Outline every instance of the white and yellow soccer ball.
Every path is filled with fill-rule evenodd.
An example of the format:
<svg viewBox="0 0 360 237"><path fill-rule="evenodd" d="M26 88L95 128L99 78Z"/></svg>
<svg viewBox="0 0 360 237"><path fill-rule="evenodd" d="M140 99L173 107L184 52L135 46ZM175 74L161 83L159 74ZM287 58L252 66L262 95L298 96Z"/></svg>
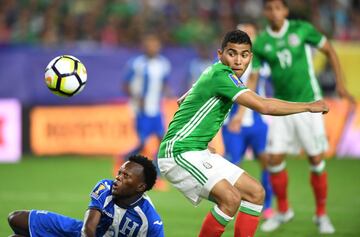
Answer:
<svg viewBox="0 0 360 237"><path fill-rule="evenodd" d="M86 69L79 59L73 56L69 55L61 55L51 60L47 66L45 70L45 82L50 91L59 96L70 97L79 93L83 90L86 84L87 80L87 74Z"/></svg>

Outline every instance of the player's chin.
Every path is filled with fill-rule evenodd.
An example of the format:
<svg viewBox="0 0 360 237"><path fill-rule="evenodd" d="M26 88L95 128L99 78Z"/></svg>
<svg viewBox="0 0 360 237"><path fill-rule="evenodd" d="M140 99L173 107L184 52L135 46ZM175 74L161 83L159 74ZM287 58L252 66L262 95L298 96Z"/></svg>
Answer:
<svg viewBox="0 0 360 237"><path fill-rule="evenodd" d="M118 189L113 187L111 191L111 193L114 197L115 196L119 195L119 190L116 190Z"/></svg>
<svg viewBox="0 0 360 237"><path fill-rule="evenodd" d="M237 76L242 75L243 71L243 69L233 69L233 70Z"/></svg>

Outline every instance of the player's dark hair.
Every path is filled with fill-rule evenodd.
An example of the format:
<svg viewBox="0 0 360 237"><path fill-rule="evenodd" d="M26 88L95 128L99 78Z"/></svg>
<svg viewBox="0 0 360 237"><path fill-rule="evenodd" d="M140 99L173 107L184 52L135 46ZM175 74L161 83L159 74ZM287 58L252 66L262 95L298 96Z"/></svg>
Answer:
<svg viewBox="0 0 360 237"><path fill-rule="evenodd" d="M221 46L221 50L224 50L228 43L245 44L251 45L249 46L252 47L252 43L248 35L248 34L243 31L239 30L229 31L224 37Z"/></svg>
<svg viewBox="0 0 360 237"><path fill-rule="evenodd" d="M154 185L156 181L157 176L157 172L155 167L151 160L150 160L144 156L138 154L136 155L132 155L129 157L129 161L137 163L143 166L144 178L144 180L146 184L146 191L151 190Z"/></svg>
<svg viewBox="0 0 360 237"><path fill-rule="evenodd" d="M286 0L278 0L282 2L285 7L288 7L288 4ZM264 7L266 3L269 2L274 1L276 0L265 0L264 3Z"/></svg>

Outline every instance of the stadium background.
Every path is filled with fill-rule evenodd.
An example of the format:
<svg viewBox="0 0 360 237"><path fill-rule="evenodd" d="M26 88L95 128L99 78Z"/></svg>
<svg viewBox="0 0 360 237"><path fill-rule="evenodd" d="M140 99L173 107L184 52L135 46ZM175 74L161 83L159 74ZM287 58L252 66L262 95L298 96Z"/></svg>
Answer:
<svg viewBox="0 0 360 237"><path fill-rule="evenodd" d="M165 45L162 53L169 58L173 68L170 82L171 92L163 102L168 122L176 108L174 99L189 88L189 63L199 57L199 50L205 50L212 58L223 33L234 28L239 22L254 21L261 27L265 24L261 14L262 0L235 1L155 0L71 0L1 0L0 6L0 211L0 232L2 236L11 234L6 222L7 213L15 209L46 209L81 218L88 200L88 193L98 179L112 176L113 156L130 150L137 142L133 127L133 114L121 89L124 63L139 52L139 41L144 33L154 30L160 35ZM346 103L336 98L332 74L323 58L314 52L317 73L332 110L325 118L331 147L327 153L330 179L329 214L333 216L338 236L360 236L360 187L360 160L360 112L351 113ZM333 0L329 1L313 0L303 1L288 1L292 18L309 20L334 42L344 71L349 91L359 100L360 96L359 68L360 50L360 0ZM208 203L194 209L176 190L165 192L152 191L150 194L164 220L166 236L195 236L200 227L202 218L210 207ZM61 98L51 94L45 86L43 79L44 68L52 58L62 54L71 54L81 59L88 69L88 83L82 93L70 99ZM312 214L313 202L308 185L307 168L307 164L300 158L294 158L289 160L291 191L297 217L293 222L272 236L316 236L316 229L309 221ZM247 160L244 165L256 178L258 173L256 163ZM152 154L156 153L156 143L150 142L145 153ZM218 152L222 152L221 137L217 137L214 144ZM258 232L258 236L268 236Z"/></svg>

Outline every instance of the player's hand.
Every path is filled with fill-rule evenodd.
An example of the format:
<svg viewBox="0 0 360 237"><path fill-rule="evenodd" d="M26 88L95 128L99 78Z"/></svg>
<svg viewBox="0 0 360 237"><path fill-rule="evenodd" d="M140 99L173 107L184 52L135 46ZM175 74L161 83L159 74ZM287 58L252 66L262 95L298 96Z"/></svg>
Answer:
<svg viewBox="0 0 360 237"><path fill-rule="evenodd" d="M230 121L228 125L228 130L231 132L236 133L240 132L242 120L241 118L237 118L236 116L234 117L233 117Z"/></svg>
<svg viewBox="0 0 360 237"><path fill-rule="evenodd" d="M344 88L337 88L337 92L340 97L346 99L350 104L350 111L354 111L356 107L356 99Z"/></svg>
<svg viewBox="0 0 360 237"><path fill-rule="evenodd" d="M310 108L309 112L316 113L321 113L325 114L328 113L329 109L329 108L325 101L323 100L320 100L310 103Z"/></svg>

